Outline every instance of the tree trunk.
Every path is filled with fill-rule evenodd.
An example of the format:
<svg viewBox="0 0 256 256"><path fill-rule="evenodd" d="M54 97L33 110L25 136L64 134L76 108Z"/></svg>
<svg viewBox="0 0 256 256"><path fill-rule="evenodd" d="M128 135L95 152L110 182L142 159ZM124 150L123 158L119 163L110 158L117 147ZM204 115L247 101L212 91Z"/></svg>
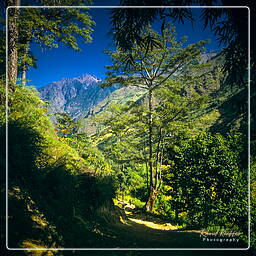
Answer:
<svg viewBox="0 0 256 256"><path fill-rule="evenodd" d="M163 156L163 149L162 147L162 152L160 154L160 163L159 174L158 172L159 177L158 180L159 178L159 183L158 188L159 190L162 184L162 170Z"/></svg>
<svg viewBox="0 0 256 256"><path fill-rule="evenodd" d="M146 203L144 207L146 210L147 211L152 211L152 209L153 209L156 197L156 193L154 185L154 181L153 164L153 121L152 112L153 108L152 103L152 92L150 89L149 94L149 106L148 104L149 112L148 126L149 132L149 175L149 183L148 198Z"/></svg>
<svg viewBox="0 0 256 256"><path fill-rule="evenodd" d="M160 155L161 155L160 149L162 137L162 128L160 128L158 135L158 141L156 151L156 163L155 180L155 188L159 188L158 187L161 182L160 179L161 163L161 159ZM159 165L160 163L160 167L159 169Z"/></svg>
<svg viewBox="0 0 256 256"><path fill-rule="evenodd" d="M24 54L22 64L22 85L24 85L25 87L26 83L26 78L27 66L27 62L26 60L28 56L29 48L30 36L29 38L28 36L27 41L25 44Z"/></svg>
<svg viewBox="0 0 256 256"><path fill-rule="evenodd" d="M149 188L149 181L148 168L148 164L146 161L146 177L147 191Z"/></svg>
<svg viewBox="0 0 256 256"><path fill-rule="evenodd" d="M23 65L22 68L22 85L25 86L26 84L26 65Z"/></svg>
<svg viewBox="0 0 256 256"><path fill-rule="evenodd" d="M146 211L152 212L151 211L153 210L156 199L158 194L158 190L156 190L153 186L151 187L150 187L149 191L149 195L146 203L144 207Z"/></svg>
<svg viewBox="0 0 256 256"><path fill-rule="evenodd" d="M18 9L16 8L11 8L9 9L8 18L8 73L9 89L10 91L14 91L15 83L16 85L17 75L18 55L18 28L17 21L19 13ZM8 6L17 6L19 5L19 1L17 0L8 0L7 3Z"/></svg>
<svg viewBox="0 0 256 256"><path fill-rule="evenodd" d="M153 125L152 108L152 91L149 91L149 118L148 122L149 134L149 163L150 181L150 187L153 187L154 183L153 181L154 177L153 176L153 140Z"/></svg>

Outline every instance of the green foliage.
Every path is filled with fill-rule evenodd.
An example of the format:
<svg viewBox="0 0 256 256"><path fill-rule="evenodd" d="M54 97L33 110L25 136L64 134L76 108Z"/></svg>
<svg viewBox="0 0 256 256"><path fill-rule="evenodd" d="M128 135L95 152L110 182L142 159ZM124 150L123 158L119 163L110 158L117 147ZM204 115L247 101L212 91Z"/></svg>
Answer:
<svg viewBox="0 0 256 256"><path fill-rule="evenodd" d="M218 134L213 136L207 133L201 133L196 138L185 141L180 148L176 148L175 156L173 160L175 164L165 173L165 179L166 185L170 186L167 194L172 197L170 201L172 208L180 212L187 212L187 216L193 224L206 226L217 224L227 226L230 224L237 226L242 230L247 230L247 176L239 161L241 153L246 154L243 150L244 141L242 135L233 135L226 139Z"/></svg>
<svg viewBox="0 0 256 256"><path fill-rule="evenodd" d="M21 85L17 85L17 89L15 93L9 94L8 99L10 104L10 108L9 119L15 121L19 120L19 122L23 123L31 127L31 128L35 128L38 132L45 133L49 133L53 132L52 126L47 116L47 109L45 103L41 100L37 91L34 87L25 87Z"/></svg>
<svg viewBox="0 0 256 256"><path fill-rule="evenodd" d="M125 163L138 162L142 162L145 160L143 154L143 145L142 141L145 136L145 124L143 124L142 114L143 112L143 107L135 107L131 108L131 105L113 105L109 109L107 113L97 116L97 120L101 123L102 129L96 137L99 149L103 151L107 158L119 164Z"/></svg>
<svg viewBox="0 0 256 256"><path fill-rule="evenodd" d="M166 24L166 17L171 17L174 23L177 20L183 23L186 18L192 19L192 16L190 10L185 8L151 8L144 10L140 8L135 8L131 10L130 8L124 8L120 9L116 9L112 10L111 22L113 26L113 36L117 45L121 48L125 50L130 50L135 42L139 44L143 44L144 42L142 34L144 27L150 25L155 19L159 14L163 21L161 28L163 30ZM123 0L120 5L127 6L135 6L140 3L136 0ZM158 2L158 4L165 6L168 5L166 1L161 2L163 3ZM149 3L145 2L144 4L146 5Z"/></svg>
<svg viewBox="0 0 256 256"><path fill-rule="evenodd" d="M56 113L54 114L57 120L56 123L57 133L59 137L67 138L74 137L75 134L78 133L79 125L77 121L72 120L71 116L69 114L65 113Z"/></svg>
<svg viewBox="0 0 256 256"><path fill-rule="evenodd" d="M57 47L59 42L62 42L68 46L76 50L79 50L78 43L77 43L80 38L86 43L90 42L92 39L90 35L93 30L91 28L95 23L88 14L88 10L84 9L68 8L47 8L43 9L35 8L25 8L20 11L19 24L20 40L26 38L29 42L33 39L42 47L49 48L53 47Z"/></svg>
<svg viewBox="0 0 256 256"><path fill-rule="evenodd" d="M155 96L158 103L155 108L153 114L153 121L157 129L162 129L163 137L167 137L176 132L181 133L182 130L191 129L195 126L194 122L203 111L210 98L206 95L201 95L193 90L193 82L189 78L186 82L183 82L183 78L178 78L174 79L169 79L166 83L166 85L161 87L160 89L156 90Z"/></svg>
<svg viewBox="0 0 256 256"><path fill-rule="evenodd" d="M95 151L95 160L90 162L87 157L81 154L94 154L89 148L83 152L81 144L88 145L87 138L78 145L76 150L74 146L75 140L80 141L79 135L71 133L69 137L58 137L56 132L47 115L45 104L39 97L35 89L18 85L14 93L9 94L8 141L8 158L9 214L10 218L9 225L9 247L22 247L26 246L47 248L52 247L78 247L85 246L92 247L97 239L100 239L99 223L105 223L101 211L102 207L113 208L112 199L115 195L115 190L113 178L110 174L111 166L107 164L103 158L98 160L99 151ZM0 158L1 170L5 170L5 142L1 144ZM0 139L4 142L6 133L5 126L5 119L1 117ZM101 169L101 175L96 176L93 168L97 163ZM96 227L98 231L94 232Z"/></svg>
<svg viewBox="0 0 256 256"><path fill-rule="evenodd" d="M251 245L254 249L255 251L256 245L256 232L255 234L256 226L256 164L255 157L254 155L251 159L251 167L250 171L251 179L251 203L250 207L251 213L250 211L251 223L251 227L250 225L251 233Z"/></svg>
<svg viewBox="0 0 256 256"><path fill-rule="evenodd" d="M134 199L136 198L137 199L145 202L146 201L147 191L147 184L145 183L146 177L146 172L145 165L141 164L133 164L128 165L124 165L121 169L116 175L118 187L118 192L120 196L129 195Z"/></svg>
<svg viewBox="0 0 256 256"><path fill-rule="evenodd" d="M88 13L88 9L84 8L79 9L75 8L31 8L30 7L19 9L17 22L18 38L17 45L12 46L18 50L18 54L17 67L23 76L30 67L37 67L36 62L37 60L30 49L31 42L39 44L42 50L43 49L57 48L60 44L64 44L72 49L79 51L81 50L79 44L82 43L90 43L92 40L91 34L93 31L92 27L96 24ZM89 1L66 0L67 5L74 5L88 4ZM39 3L48 6L53 4L52 1L47 0L39 1ZM22 77L23 81L26 77ZM63 0L61 4L64 4Z"/></svg>
<svg viewBox="0 0 256 256"><path fill-rule="evenodd" d="M116 51L107 51L111 58L113 63L114 64L106 67L110 70L107 74L107 80L101 85L108 86L117 83L125 86L129 85L147 89L152 91L168 80L171 76L179 74L186 69L188 65L193 63L195 60L200 59L200 54L207 41L200 41L194 44L191 44L184 48L185 39L176 42L176 38L175 27L169 24L161 34L159 34L151 28L149 26L143 30L143 39L144 43L139 45L136 43L130 51L124 51L118 47ZM156 42L153 45L149 44L147 38L151 37Z"/></svg>
<svg viewBox="0 0 256 256"><path fill-rule="evenodd" d="M55 116L57 116L57 121L55 125L57 133L60 137L60 140L66 143L71 147L76 150L80 157L84 159L84 163L88 166L87 170L95 174L108 174L112 172L111 166L102 153L95 145L89 137L84 133L79 133L80 127L80 122L73 120L68 114L64 113L56 113Z"/></svg>
<svg viewBox="0 0 256 256"><path fill-rule="evenodd" d="M120 190L129 193L133 196L145 201L148 190L149 180L145 164L148 160L148 112L145 100L141 99L141 103L131 102L126 105L113 105L105 112L95 118L101 125L102 129L97 136L98 147L102 150L106 157L112 160L115 167L118 171L118 175L120 184ZM207 97L201 96L191 91L189 99L182 94L185 85L178 79L175 80L169 79L166 85L156 90L154 100L155 108L152 112L153 118L153 155L160 160L161 156L159 157L165 146L169 146L173 140L172 136L184 132L193 126L192 122L195 118L202 107ZM144 167L136 174L137 166L144 163ZM137 187L136 179L141 185ZM161 172L162 166L158 163L160 171ZM128 187L134 186L132 190Z"/></svg>
<svg viewBox="0 0 256 256"><path fill-rule="evenodd" d="M201 17L205 28L209 27L215 35L221 44L225 46L224 52L225 60L224 70L227 74L227 81L230 87L233 87L239 85L242 87L247 87L248 48L248 10L245 8L201 8ZM134 9L122 8L122 9L113 9L111 20L114 40L116 44L124 50L131 50L135 44L143 44L145 41L143 34L145 27L146 27L154 23L158 16L162 22L161 30L164 30L168 25L168 21L184 23L186 21L193 21L194 19L192 11L192 8L159 8L147 9L146 15L144 9ZM206 4L204 0L195 1L191 0L186 0L182 2L184 6L189 6L195 3L202 6ZM120 3L124 6L138 4L138 0L124 0ZM158 5L168 6L174 4L169 0L159 0ZM252 61L254 67L255 63L255 54L252 54ZM224 0L220 1L219 5L227 5ZM214 1L208 1L207 5L214 5ZM145 3L146 5L150 3Z"/></svg>
<svg viewBox="0 0 256 256"><path fill-rule="evenodd" d="M138 164L129 168L128 170L131 176L130 182L128 190L132 196L140 200L145 202L147 198L148 186L147 182L146 184L147 178L147 173L148 171L146 166L144 165L146 164Z"/></svg>
<svg viewBox="0 0 256 256"><path fill-rule="evenodd" d="M104 155L96 146L93 142L90 141L89 144L86 144L86 148L83 151L82 155L81 155L89 167L93 170L94 170L94 173L100 175L113 174L113 168L109 161Z"/></svg>
<svg viewBox="0 0 256 256"><path fill-rule="evenodd" d="M155 199L161 185L161 160L163 156L161 152L163 147L166 135L163 130L167 123L176 119L184 119L187 114L182 101L179 109L176 108L172 109L168 105L167 96L173 104L174 95L178 98L177 90L180 94L180 88L175 90L175 86L184 84L184 91L188 90L187 86L196 83L199 79L193 74L188 69L199 68L199 64L203 47L206 43L204 40L184 47L185 39L178 41L176 39L175 27L169 23L162 31L162 33L158 33L148 26L143 30L142 35L143 40L139 43L135 43L129 51L124 51L119 47L115 52L107 51L112 60L113 64L106 67L110 70L107 74L107 79L101 86L111 86L116 83L126 86L133 86L144 89L147 93L142 97L147 99L147 107L139 110L140 114L136 113L136 116L141 116L143 127L142 131L143 137L148 137L143 144L147 146L147 160L149 168L149 193L147 202L145 208L150 211L153 209ZM156 90L160 90L163 86L171 87L170 93L165 97L165 93L162 93L162 98L158 97L160 104L154 99L158 96ZM165 104L162 109L162 117L159 113L161 101L162 99ZM197 102L192 100L186 105L187 109L194 107L192 103ZM166 118L165 116L167 111L164 112L166 105L168 110L174 111ZM186 101L186 97L179 97L183 100ZM121 125L120 130L125 128ZM132 129L124 129L127 131Z"/></svg>

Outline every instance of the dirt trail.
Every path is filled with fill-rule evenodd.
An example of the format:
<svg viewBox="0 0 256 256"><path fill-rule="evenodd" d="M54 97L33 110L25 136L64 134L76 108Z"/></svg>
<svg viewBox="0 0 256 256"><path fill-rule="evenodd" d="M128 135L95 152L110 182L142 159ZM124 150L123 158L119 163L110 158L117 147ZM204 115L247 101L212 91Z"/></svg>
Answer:
<svg viewBox="0 0 256 256"><path fill-rule="evenodd" d="M114 228L114 236L123 243L120 247L133 248L246 248L246 245L239 240L238 237L203 236L200 230L182 230L177 226L173 225L170 223L166 223L152 216L137 212L131 209L126 209L124 218L120 217L123 224ZM210 240L208 239L216 239L214 240ZM225 239L231 239L228 241Z"/></svg>

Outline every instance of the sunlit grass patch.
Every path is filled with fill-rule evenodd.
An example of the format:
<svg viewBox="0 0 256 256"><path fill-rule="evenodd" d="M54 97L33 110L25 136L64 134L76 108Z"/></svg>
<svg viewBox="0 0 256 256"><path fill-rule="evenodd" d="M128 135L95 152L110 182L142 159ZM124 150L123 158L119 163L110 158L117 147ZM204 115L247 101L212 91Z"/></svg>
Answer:
<svg viewBox="0 0 256 256"><path fill-rule="evenodd" d="M52 256L56 255L56 254L58 250L44 250L47 249L47 246L43 245L44 244L40 241L34 240L26 240L22 242L22 247L25 248L31 248L31 250L27 249L26 252L27 255L34 256ZM39 249L43 248L42 249L42 250ZM37 249L39 250L36 250Z"/></svg>

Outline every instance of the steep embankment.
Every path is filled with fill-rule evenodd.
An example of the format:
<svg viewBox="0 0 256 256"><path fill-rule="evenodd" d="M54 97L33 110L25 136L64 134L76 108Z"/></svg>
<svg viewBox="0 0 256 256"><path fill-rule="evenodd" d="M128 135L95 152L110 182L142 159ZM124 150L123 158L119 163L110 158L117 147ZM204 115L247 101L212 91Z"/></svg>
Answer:
<svg viewBox="0 0 256 256"><path fill-rule="evenodd" d="M82 158L76 150L70 146L66 140L57 136L55 129L47 116L47 110L34 89L21 86L14 91L10 98L11 103L8 127L9 134L8 139L8 220L8 248L47 248L78 247L88 247L109 245L109 240L104 238L108 235L108 223L118 222L118 214L115 210L112 200L115 194L111 173L102 173L96 176L95 172L91 172L92 168L86 159ZM0 119L0 138L1 144L0 156L1 172L5 172L5 142L6 132L5 119ZM1 219L5 220L5 209L1 206ZM17 255L32 254L29 252L23 252L18 251ZM5 188L5 180L1 179L1 188ZM5 190L1 189L1 199L4 195ZM1 237L3 242L6 237Z"/></svg>

